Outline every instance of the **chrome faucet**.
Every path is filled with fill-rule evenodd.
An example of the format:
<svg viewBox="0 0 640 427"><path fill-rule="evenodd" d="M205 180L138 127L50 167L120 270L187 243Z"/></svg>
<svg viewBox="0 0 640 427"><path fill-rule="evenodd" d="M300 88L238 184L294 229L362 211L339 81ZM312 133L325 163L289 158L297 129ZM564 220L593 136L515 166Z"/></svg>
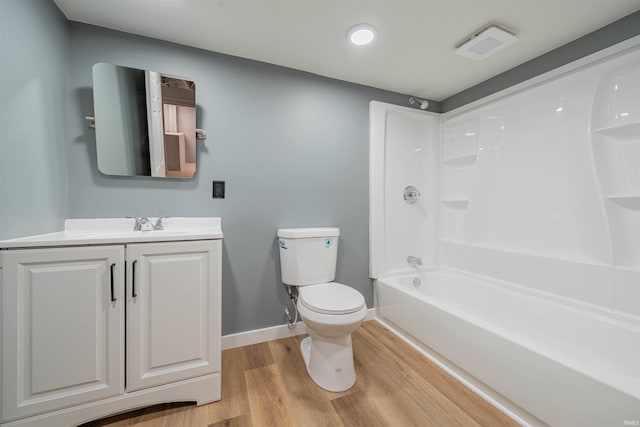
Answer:
<svg viewBox="0 0 640 427"><path fill-rule="evenodd" d="M422 265L422 261L420 257L409 256L407 257L407 261L411 266L415 267L420 266Z"/></svg>
<svg viewBox="0 0 640 427"><path fill-rule="evenodd" d="M163 221L164 217L159 217L155 222L146 217L136 217L135 220L134 231L144 231L159 230L163 230Z"/></svg>
<svg viewBox="0 0 640 427"><path fill-rule="evenodd" d="M136 217L135 220L134 231L144 231L153 230L153 225L150 220L146 217Z"/></svg>

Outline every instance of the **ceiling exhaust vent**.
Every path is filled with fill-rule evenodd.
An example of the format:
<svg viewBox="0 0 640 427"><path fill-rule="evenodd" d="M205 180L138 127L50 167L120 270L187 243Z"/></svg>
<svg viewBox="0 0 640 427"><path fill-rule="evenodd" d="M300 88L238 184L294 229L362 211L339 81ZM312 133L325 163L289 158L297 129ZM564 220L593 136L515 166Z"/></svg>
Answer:
<svg viewBox="0 0 640 427"><path fill-rule="evenodd" d="M515 43L518 39L515 34L507 30L496 25L490 24L478 30L455 46L456 48L455 53L465 57L479 61L484 59L497 52Z"/></svg>

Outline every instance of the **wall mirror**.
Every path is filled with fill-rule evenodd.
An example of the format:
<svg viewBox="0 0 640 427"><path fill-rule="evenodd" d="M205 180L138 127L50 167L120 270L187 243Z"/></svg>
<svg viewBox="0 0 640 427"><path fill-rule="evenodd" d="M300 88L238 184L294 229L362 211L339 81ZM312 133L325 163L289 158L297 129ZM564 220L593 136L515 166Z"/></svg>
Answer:
<svg viewBox="0 0 640 427"><path fill-rule="evenodd" d="M93 90L98 171L106 175L129 176L147 176L167 178L192 178L196 169L196 116L195 85L193 81L154 72L104 63L98 63L93 66Z"/></svg>

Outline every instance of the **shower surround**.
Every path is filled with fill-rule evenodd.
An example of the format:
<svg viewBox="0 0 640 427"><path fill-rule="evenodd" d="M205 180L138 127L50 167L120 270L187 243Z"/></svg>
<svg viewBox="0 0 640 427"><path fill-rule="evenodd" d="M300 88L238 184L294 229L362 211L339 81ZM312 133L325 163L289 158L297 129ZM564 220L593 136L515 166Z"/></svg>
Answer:
<svg viewBox="0 0 640 427"><path fill-rule="evenodd" d="M619 425L640 420L640 190L640 41L637 37L509 91L441 115L371 102L370 275L375 281L378 316L485 397L524 424L579 425ZM413 186L420 191L420 199L411 205L402 200L405 187ZM422 258L423 266L408 265L407 256ZM526 301L526 312L511 311L518 301ZM487 300L485 290L491 289L500 299ZM447 282L457 289L442 293Z"/></svg>

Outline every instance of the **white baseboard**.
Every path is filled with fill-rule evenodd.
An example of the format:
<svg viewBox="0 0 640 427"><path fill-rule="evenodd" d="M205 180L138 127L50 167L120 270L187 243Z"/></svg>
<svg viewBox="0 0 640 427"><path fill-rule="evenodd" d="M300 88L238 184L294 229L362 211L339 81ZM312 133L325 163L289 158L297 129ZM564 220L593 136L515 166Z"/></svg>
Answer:
<svg viewBox="0 0 640 427"><path fill-rule="evenodd" d="M222 350L230 349L259 343L305 334L306 330L302 321L298 321L294 329L290 330L287 325L279 325L271 327L226 335L222 337ZM375 318L375 308L370 308L367 312L367 316L365 320L371 320Z"/></svg>

